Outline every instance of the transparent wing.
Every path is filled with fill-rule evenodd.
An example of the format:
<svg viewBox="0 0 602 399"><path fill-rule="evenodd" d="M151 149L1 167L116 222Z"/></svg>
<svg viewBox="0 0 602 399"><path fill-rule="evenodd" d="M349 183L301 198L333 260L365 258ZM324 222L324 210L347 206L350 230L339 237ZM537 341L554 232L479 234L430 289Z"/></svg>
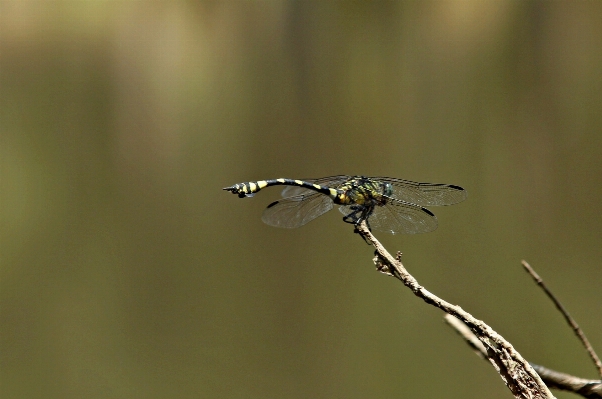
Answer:
<svg viewBox="0 0 602 399"><path fill-rule="evenodd" d="M438 206L454 204L465 200L467 196L466 191L461 187L453 185L432 183L420 183L406 180L387 177L375 177L371 179L389 182L393 187L393 194L390 196L401 201L402 201L424 206Z"/></svg>
<svg viewBox="0 0 602 399"><path fill-rule="evenodd" d="M376 206L371 214L368 218L369 225L372 229L392 234L404 233L409 234L425 233L435 230L438 225L436 217L428 210L417 205L400 201L390 199L385 206ZM345 215L352 213L351 206L341 206L340 211Z"/></svg>
<svg viewBox="0 0 602 399"><path fill-rule="evenodd" d="M264 211L262 217L263 222L271 226L283 228L297 228L304 225L309 222L332 209L333 205L333 201L328 196L318 193L312 191L310 195L300 195L282 199L271 203Z"/></svg>
<svg viewBox="0 0 602 399"><path fill-rule="evenodd" d="M338 185L351 178L350 176L344 175L338 175L336 176L331 176L322 178L312 179L300 179L310 183L313 183L333 188ZM294 186L287 186L281 191L281 196L284 198L295 196L304 195L309 195L315 192L313 191L302 187Z"/></svg>

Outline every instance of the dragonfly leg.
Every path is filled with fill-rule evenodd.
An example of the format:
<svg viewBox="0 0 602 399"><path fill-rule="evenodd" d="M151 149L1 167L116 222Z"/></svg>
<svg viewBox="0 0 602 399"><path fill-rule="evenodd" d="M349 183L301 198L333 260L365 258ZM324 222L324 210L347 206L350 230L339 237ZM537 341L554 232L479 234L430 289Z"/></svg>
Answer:
<svg viewBox="0 0 602 399"><path fill-rule="evenodd" d="M371 227L369 222L369 218L374 210L374 207L369 207L356 205L349 208L354 212L349 213L348 215L344 216L343 221L347 223L358 225L365 220L368 227L371 232Z"/></svg>
<svg viewBox="0 0 602 399"><path fill-rule="evenodd" d="M361 222L365 220L369 231L371 231L371 228L368 219L372 213L374 208L357 205L349 208L354 211L344 217L343 220L344 222L354 224L355 227L354 232L361 235L362 239L367 243L365 244L371 245L371 243L367 240L365 236L359 233L358 227Z"/></svg>
<svg viewBox="0 0 602 399"><path fill-rule="evenodd" d="M357 205L355 205L350 207L350 209L354 212L352 212L347 215L343 217L343 221L347 223L354 224L358 224L361 220L361 215L358 214L362 211L361 207Z"/></svg>

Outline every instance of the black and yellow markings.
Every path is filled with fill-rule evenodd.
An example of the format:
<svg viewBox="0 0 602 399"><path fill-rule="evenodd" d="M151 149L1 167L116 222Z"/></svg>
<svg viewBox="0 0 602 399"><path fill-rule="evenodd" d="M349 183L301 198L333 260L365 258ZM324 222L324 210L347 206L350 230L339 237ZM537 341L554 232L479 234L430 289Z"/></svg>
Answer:
<svg viewBox="0 0 602 399"><path fill-rule="evenodd" d="M329 188L313 183L297 180L282 178L240 183L224 188L224 190L229 191L242 197L248 196L257 192L266 187L278 185L282 185L297 186L309 189L329 196L332 198L336 197L339 193L336 189Z"/></svg>
<svg viewBox="0 0 602 399"><path fill-rule="evenodd" d="M437 220L434 214L422 206L437 206L454 204L466 200L466 191L460 186L444 184L420 183L396 178L339 175L305 181L282 178L239 183L223 189L244 198L249 197L264 188L279 185L298 187L306 190L285 189L282 193L283 198L272 203L265 209L262 219L265 223L276 227L291 228L299 227L332 209L335 204L339 205L345 222L356 224L365 220L371 228L390 233L422 233L434 230L437 226Z"/></svg>

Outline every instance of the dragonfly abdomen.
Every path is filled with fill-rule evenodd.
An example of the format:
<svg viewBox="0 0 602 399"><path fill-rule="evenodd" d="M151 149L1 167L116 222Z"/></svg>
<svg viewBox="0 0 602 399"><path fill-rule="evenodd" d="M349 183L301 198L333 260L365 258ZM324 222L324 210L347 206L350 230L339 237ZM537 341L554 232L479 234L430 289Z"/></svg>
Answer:
<svg viewBox="0 0 602 399"><path fill-rule="evenodd" d="M239 183L229 187L222 189L237 194L240 198L251 196L262 189L267 187L279 185L296 186L305 188L328 196L335 199L339 194L337 190L327 187L305 181L285 178L281 178L277 179L263 180L258 181Z"/></svg>

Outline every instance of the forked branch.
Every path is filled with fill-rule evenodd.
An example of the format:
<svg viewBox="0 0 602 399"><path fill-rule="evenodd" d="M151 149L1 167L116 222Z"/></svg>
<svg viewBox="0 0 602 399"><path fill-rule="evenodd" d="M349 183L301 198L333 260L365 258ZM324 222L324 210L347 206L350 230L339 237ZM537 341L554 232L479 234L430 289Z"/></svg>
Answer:
<svg viewBox="0 0 602 399"><path fill-rule="evenodd" d="M591 380L585 379L560 372L538 365L530 363L534 370L539 374L541 378L548 387L571 392L589 399L602 399L602 380ZM445 321L461 335L469 346L473 348L478 356L484 359L487 357L487 352L485 347L464 323L449 314L444 317Z"/></svg>
<svg viewBox="0 0 602 399"><path fill-rule="evenodd" d="M415 295L421 298L427 303L438 308L462 321L483 345L486 350L486 356L515 397L527 399L549 399L554 397L542 380L528 362L514 349L512 345L485 323L477 319L457 305L453 305L443 300L431 293L419 284L416 279L407 272L400 259L399 255L395 259L372 234L364 221L356 227L358 233L369 243L375 247L376 252L375 263L378 270L384 273L395 277L412 290Z"/></svg>
<svg viewBox="0 0 602 399"><path fill-rule="evenodd" d="M541 278L525 260L522 260L522 264L525 269L531 276L534 280L543 290L563 316L585 348L598 371L599 376L602 378L602 363L589 341L582 330L574 319L570 315L563 305L549 289Z"/></svg>

